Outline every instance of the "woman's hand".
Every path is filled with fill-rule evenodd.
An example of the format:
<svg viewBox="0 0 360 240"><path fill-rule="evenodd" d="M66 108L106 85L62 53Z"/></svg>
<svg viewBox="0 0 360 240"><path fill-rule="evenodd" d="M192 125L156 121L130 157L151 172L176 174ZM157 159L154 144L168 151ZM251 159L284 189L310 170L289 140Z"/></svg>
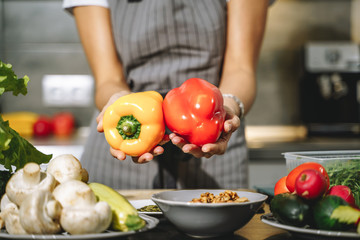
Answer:
<svg viewBox="0 0 360 240"><path fill-rule="evenodd" d="M107 108L111 105L119 98L126 95L131 93L130 91L124 90L125 91L121 91L112 95L106 104L102 109L102 110L97 117L96 120L98 124L97 126L97 130L98 132L102 132L104 131L103 126L103 117L105 112Z"/></svg>
<svg viewBox="0 0 360 240"><path fill-rule="evenodd" d="M229 140L233 132L239 128L240 124L240 118L236 115L234 113L229 107L225 106L224 107L226 111L226 115L224 123L224 129L217 142L213 143L206 144L201 147L187 142L184 138L174 133L170 133L169 137L173 144L183 150L183 152L191 154L197 158L204 157L209 158L214 155L221 155L225 153L227 146Z"/></svg>
<svg viewBox="0 0 360 240"><path fill-rule="evenodd" d="M164 150L161 146L169 141L169 136L165 134L163 139L159 144L159 145L152 149L151 152L145 153L138 157L132 157L132 160L136 163L146 163L150 161L156 156L161 154L165 151ZM112 95L107 103L99 114L96 119L98 124L97 127L98 132L102 132L104 131L103 126L103 117L105 112L108 107L112 104L119 98L123 96L132 93L129 91L121 91ZM123 151L115 149L111 147L110 148L110 152L113 157L118 159L119 160L124 160L126 159L126 155Z"/></svg>
<svg viewBox="0 0 360 240"><path fill-rule="evenodd" d="M132 157L133 162L138 163L140 164L149 162L149 161L153 160L154 156L160 155L164 152L164 148L161 146L169 141L169 135L165 134L163 140L154 148L149 152L147 153L145 153L138 157ZM110 147L110 152L112 155L113 156L119 160L125 160L126 158L126 154L123 152L114 148Z"/></svg>

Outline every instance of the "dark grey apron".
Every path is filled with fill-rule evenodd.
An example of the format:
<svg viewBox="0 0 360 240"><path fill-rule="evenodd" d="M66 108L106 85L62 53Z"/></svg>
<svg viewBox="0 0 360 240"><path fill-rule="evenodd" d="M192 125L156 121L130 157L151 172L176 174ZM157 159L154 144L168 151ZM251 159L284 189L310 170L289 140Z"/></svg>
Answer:
<svg viewBox="0 0 360 240"><path fill-rule="evenodd" d="M226 0L145 0L139 1L109 0L112 17L114 36L119 57L124 67L126 78L131 89L135 92L150 90L158 91L164 95L173 88L177 87L189 78L196 77L205 79L213 84L218 85L220 77L225 45L226 23ZM165 153L149 163L145 164L134 164L130 158L123 161L116 160L109 154L109 147L102 133L96 132L95 115L91 127L91 133L81 160L84 166L89 172L90 180L104 183L118 189L176 188L241 188L248 187L248 155L244 135L244 124L233 134L225 154L207 159L197 159L185 153L170 143L165 145Z"/></svg>

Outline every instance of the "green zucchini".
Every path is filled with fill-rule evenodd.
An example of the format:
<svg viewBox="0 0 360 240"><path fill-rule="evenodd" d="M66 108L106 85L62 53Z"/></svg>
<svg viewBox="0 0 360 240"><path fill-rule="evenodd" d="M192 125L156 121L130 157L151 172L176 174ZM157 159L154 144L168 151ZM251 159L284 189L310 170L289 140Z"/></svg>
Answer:
<svg viewBox="0 0 360 240"><path fill-rule="evenodd" d="M306 225L310 225L312 218L312 213L310 205L305 202L305 201L295 194L287 193L283 193L274 196L270 203L270 209L274 217L280 222L284 224L300 227L302 227Z"/></svg>
<svg viewBox="0 0 360 240"><path fill-rule="evenodd" d="M336 218L331 218L331 216L333 212L337 207L342 206L347 206L349 205L345 200L340 197L332 195L327 195L329 196L326 196L315 204L313 208L313 213L315 225L316 228L326 230L334 230L345 231L351 228L354 225L339 222Z"/></svg>

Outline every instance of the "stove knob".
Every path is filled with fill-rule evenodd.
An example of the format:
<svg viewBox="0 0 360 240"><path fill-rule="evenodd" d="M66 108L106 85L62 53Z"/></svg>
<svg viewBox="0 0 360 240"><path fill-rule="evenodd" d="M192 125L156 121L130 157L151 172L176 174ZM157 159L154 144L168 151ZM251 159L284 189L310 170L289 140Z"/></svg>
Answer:
<svg viewBox="0 0 360 240"><path fill-rule="evenodd" d="M325 55L325 59L328 63L332 64L336 64L339 60L341 56L340 52L336 49L328 49L327 51L326 49Z"/></svg>

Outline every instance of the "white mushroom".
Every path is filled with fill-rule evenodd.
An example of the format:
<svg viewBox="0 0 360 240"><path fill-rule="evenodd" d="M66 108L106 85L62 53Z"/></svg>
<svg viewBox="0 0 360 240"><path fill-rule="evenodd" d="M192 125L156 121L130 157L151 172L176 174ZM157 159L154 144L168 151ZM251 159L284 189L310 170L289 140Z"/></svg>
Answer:
<svg viewBox="0 0 360 240"><path fill-rule="evenodd" d="M5 207L0 213L0 218L3 223L4 223L6 229L9 234L20 235L27 234L20 222L19 210L16 204L9 202Z"/></svg>
<svg viewBox="0 0 360 240"><path fill-rule="evenodd" d="M43 190L38 190L27 196L23 202L20 207L20 223L27 233L32 234L52 234L59 233L62 229L60 225L60 217L62 208L59 202L54 199L51 192Z"/></svg>
<svg viewBox="0 0 360 240"><path fill-rule="evenodd" d="M63 208L61 215L60 222L61 225L64 230L71 234L80 234L97 233L105 231L110 226L112 218L112 212L110 206L105 202L97 202L96 196L87 184L78 180L69 180L57 186L53 192L55 199L60 202Z"/></svg>
<svg viewBox="0 0 360 240"><path fill-rule="evenodd" d="M112 214L111 210L109 206L106 202L99 202L94 205L90 206L76 207L70 207L66 208L62 211L61 220L61 224L64 230L73 235L78 234L100 233L104 231L110 226L112 218Z"/></svg>
<svg viewBox="0 0 360 240"><path fill-rule="evenodd" d="M40 171L40 166L36 163L31 162L26 164L24 168L19 170L15 173L13 175L8 182L6 186L6 193L11 202L15 203L19 207L23 201L28 195L37 190L46 190L52 192L56 185L56 181L52 175Z"/></svg>
<svg viewBox="0 0 360 240"><path fill-rule="evenodd" d="M60 202L63 208L65 208L71 206L94 205L97 201L96 197L95 195L89 186L85 183L81 181L77 180L69 180L59 185L54 189L53 194L56 200Z"/></svg>
<svg viewBox="0 0 360 240"><path fill-rule="evenodd" d="M56 180L60 183L62 183L68 180L80 180L84 182L88 182L88 173L86 169L82 168L80 161L77 158L70 154L62 154L52 159L49 163L46 171L54 176Z"/></svg>
<svg viewBox="0 0 360 240"><path fill-rule="evenodd" d="M11 202L8 198L6 194L3 194L2 199L1 197L0 208L0 229L4 228L5 226L5 219L2 218L1 210L3 210L4 211L6 207L10 202L11 204ZM14 204L13 202L12 204Z"/></svg>
<svg viewBox="0 0 360 240"><path fill-rule="evenodd" d="M3 194L2 199L1 197L0 208L0 213L1 211L1 210L5 209L6 205L10 203L11 203L11 202L6 194Z"/></svg>

